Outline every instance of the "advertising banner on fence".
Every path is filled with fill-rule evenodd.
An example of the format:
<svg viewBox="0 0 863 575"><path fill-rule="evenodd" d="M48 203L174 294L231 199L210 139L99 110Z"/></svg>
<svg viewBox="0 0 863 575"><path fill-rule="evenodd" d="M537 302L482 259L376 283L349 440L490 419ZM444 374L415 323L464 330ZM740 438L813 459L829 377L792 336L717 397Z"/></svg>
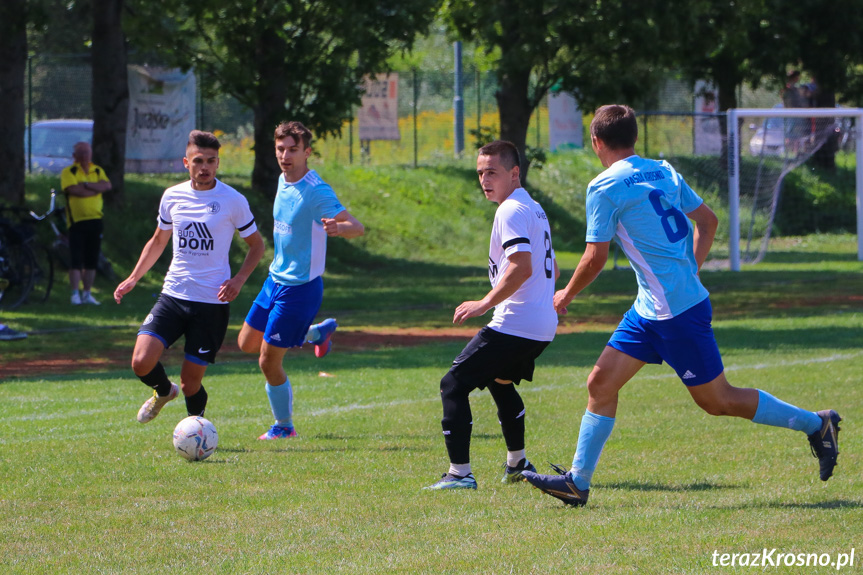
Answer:
<svg viewBox="0 0 863 575"><path fill-rule="evenodd" d="M550 92L548 98L549 134L549 149L554 151L560 148L583 148L583 129L582 116L575 99L572 95L566 92Z"/></svg>
<svg viewBox="0 0 863 575"><path fill-rule="evenodd" d="M129 110L126 143L126 172L184 172L182 158L189 132L195 128L195 110L196 80L193 71L183 72L178 69L138 66L128 66Z"/></svg>
<svg viewBox="0 0 863 575"><path fill-rule="evenodd" d="M722 146L719 117L702 116L698 114L714 114L718 112L718 104L715 90L712 84L699 79L695 84L695 104L694 151L696 155L721 155Z"/></svg>
<svg viewBox="0 0 863 575"><path fill-rule="evenodd" d="M358 114L359 140L400 140L400 135L398 123L398 73L380 74L373 78L368 76L365 79L365 93L362 98L362 104Z"/></svg>

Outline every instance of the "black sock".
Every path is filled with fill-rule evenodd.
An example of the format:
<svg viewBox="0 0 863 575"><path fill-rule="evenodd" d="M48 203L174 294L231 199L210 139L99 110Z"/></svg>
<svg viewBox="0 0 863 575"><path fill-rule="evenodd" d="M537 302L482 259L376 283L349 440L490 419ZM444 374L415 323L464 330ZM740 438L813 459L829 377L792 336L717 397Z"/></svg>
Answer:
<svg viewBox="0 0 863 575"><path fill-rule="evenodd" d="M198 392L191 396L185 397L185 400L187 408L187 412L189 416L199 416L203 417L207 402L208 395L202 384Z"/></svg>
<svg viewBox="0 0 863 575"><path fill-rule="evenodd" d="M151 371L151 372L143 376L139 376L139 379L146 385L156 390L157 394L162 397L169 395L171 391L171 383L167 376L163 366L160 361L156 365Z"/></svg>
<svg viewBox="0 0 863 575"><path fill-rule="evenodd" d="M519 451L525 449L525 409L524 404L513 383L505 384L495 382L487 386L498 408L498 416L508 451Z"/></svg>

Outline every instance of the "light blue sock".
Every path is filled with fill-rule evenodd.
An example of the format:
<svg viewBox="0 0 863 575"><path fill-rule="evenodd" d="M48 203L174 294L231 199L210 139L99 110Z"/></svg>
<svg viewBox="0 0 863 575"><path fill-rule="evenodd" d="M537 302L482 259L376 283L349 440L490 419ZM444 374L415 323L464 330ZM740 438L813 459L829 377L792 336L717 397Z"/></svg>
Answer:
<svg viewBox="0 0 863 575"><path fill-rule="evenodd" d="M278 386L271 386L268 382L266 385L266 390L276 425L280 427L293 427L292 422L292 404L293 400L292 389L289 381L286 377L285 383Z"/></svg>
<svg viewBox="0 0 863 575"><path fill-rule="evenodd" d="M576 453L573 460L571 474L573 481L578 489L584 490L589 488L591 480L604 446L612 431L616 419L598 415L586 410L581 422Z"/></svg>
<svg viewBox="0 0 863 575"><path fill-rule="evenodd" d="M758 406L755 415L752 420L754 423L786 428L802 431L809 436L822 428L822 420L816 413L802 409L784 402L761 390L758 390L759 398Z"/></svg>

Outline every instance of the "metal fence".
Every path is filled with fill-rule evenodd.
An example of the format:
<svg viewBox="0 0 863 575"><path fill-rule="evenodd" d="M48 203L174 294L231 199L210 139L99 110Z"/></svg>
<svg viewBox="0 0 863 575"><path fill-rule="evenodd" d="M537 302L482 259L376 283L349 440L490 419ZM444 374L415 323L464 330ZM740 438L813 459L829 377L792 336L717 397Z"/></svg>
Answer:
<svg viewBox="0 0 863 575"><path fill-rule="evenodd" d="M345 124L340 135L319 139L315 147L329 161L378 165L405 165L432 164L451 159L456 155L455 121L453 111L455 76L450 72L411 70L399 73L399 93L398 108L400 140L359 142L357 121ZM89 56L40 57L29 60L27 79L27 114L28 126L38 120L64 118L90 118L92 79ZM641 112L639 152L649 155L678 155L694 153L694 94L691 84L669 78L658 91L645 100L637 109L661 111ZM461 76L465 149L469 151L484 137L499 133L499 120L495 94L497 83L494 73L474 71L468 67ZM206 95L200 90L206 79L199 78L196 107L197 125L200 129L223 132L227 140L251 146L253 112L226 94ZM548 104L544 101L532 116L526 144L534 148L548 150ZM740 90L741 107L770 106L779 100L778 94L763 90L758 91ZM584 116L585 125L591 116L587 112Z"/></svg>

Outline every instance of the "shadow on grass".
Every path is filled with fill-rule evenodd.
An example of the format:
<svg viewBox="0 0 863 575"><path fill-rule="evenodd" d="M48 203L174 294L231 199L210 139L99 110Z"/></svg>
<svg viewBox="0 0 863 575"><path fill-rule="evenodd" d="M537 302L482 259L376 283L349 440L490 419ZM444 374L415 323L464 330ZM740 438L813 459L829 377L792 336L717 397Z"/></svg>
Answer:
<svg viewBox="0 0 863 575"><path fill-rule="evenodd" d="M743 488L742 485L705 482L698 482L687 484L665 484L654 482L622 481L624 482L606 483L596 483L595 486L605 489L618 489L632 491L678 492L693 492Z"/></svg>
<svg viewBox="0 0 863 575"><path fill-rule="evenodd" d="M726 506L715 506L715 508L722 509L736 509L740 510L759 509L810 509L814 510L819 509L823 510L838 509L858 509L863 508L863 502L844 499L834 499L834 500L815 502L752 502L738 505Z"/></svg>

